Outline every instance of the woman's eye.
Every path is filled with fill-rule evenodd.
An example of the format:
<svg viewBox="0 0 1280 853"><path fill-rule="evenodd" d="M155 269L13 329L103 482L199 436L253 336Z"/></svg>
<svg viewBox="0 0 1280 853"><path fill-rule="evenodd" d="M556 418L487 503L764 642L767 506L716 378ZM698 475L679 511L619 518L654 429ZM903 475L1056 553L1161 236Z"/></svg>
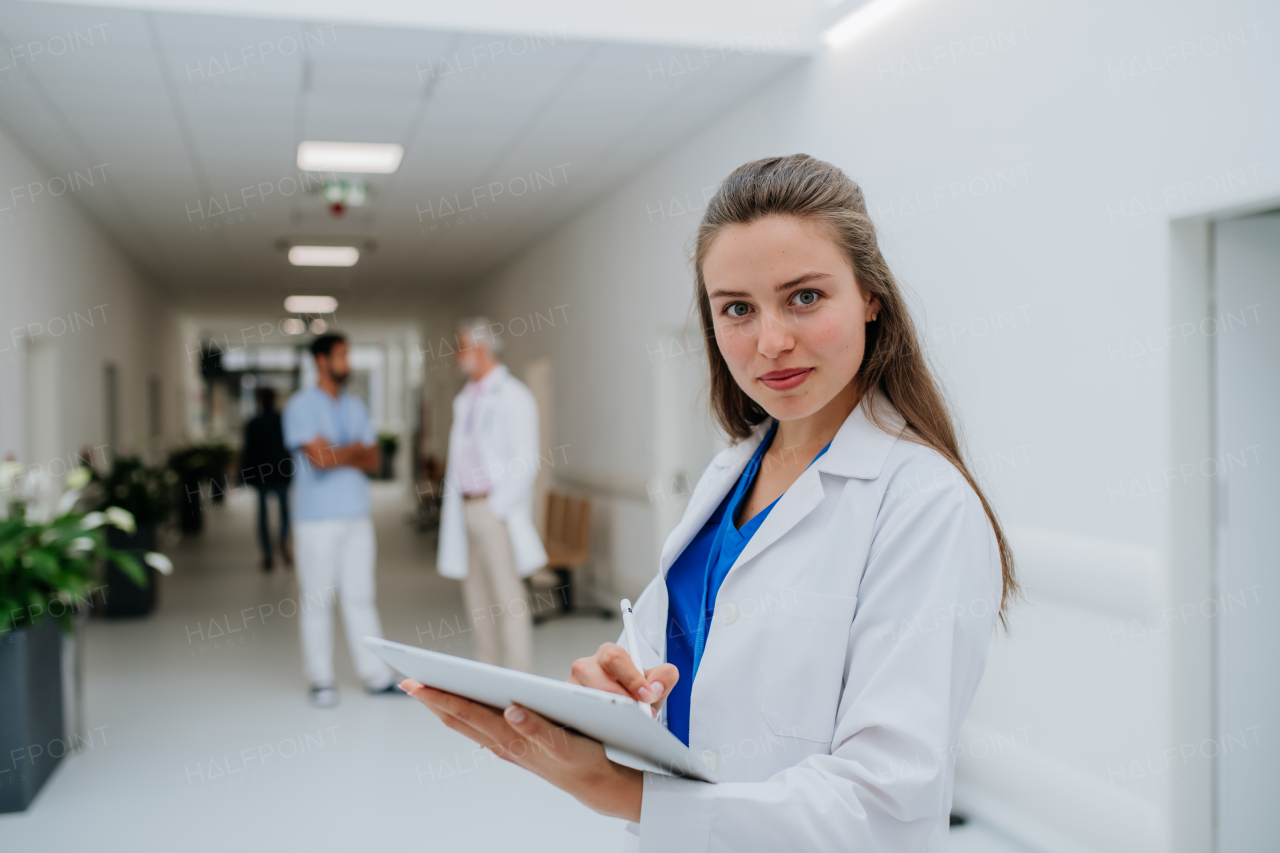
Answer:
<svg viewBox="0 0 1280 853"><path fill-rule="evenodd" d="M724 312L730 317L739 318L746 316L750 312L750 307L746 303L738 302L727 305Z"/></svg>
<svg viewBox="0 0 1280 853"><path fill-rule="evenodd" d="M793 303L802 306L810 306L816 302L818 295L815 291L809 290L803 290L796 293L793 299Z"/></svg>

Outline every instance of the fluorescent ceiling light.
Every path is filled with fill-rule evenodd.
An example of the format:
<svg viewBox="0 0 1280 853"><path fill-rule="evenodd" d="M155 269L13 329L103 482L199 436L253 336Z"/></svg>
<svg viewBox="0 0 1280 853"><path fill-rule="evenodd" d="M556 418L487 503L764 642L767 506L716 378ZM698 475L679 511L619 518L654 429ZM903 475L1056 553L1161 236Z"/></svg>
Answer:
<svg viewBox="0 0 1280 853"><path fill-rule="evenodd" d="M400 165L403 155L403 147L397 144L381 143L358 143L305 141L299 144L297 155L297 166L304 171L320 171L385 174L394 173Z"/></svg>
<svg viewBox="0 0 1280 853"><path fill-rule="evenodd" d="M332 313L336 310L338 303L334 297L327 296L294 295L286 298L284 304L285 310L291 313L306 314L327 314Z"/></svg>
<svg viewBox="0 0 1280 853"><path fill-rule="evenodd" d="M821 33L820 38L828 47L835 48L843 47L884 20L904 5L904 0L868 0L840 19Z"/></svg>
<svg viewBox="0 0 1280 853"><path fill-rule="evenodd" d="M294 246L289 249L288 258L291 264L298 266L348 267L355 265L359 258L359 249L353 246Z"/></svg>

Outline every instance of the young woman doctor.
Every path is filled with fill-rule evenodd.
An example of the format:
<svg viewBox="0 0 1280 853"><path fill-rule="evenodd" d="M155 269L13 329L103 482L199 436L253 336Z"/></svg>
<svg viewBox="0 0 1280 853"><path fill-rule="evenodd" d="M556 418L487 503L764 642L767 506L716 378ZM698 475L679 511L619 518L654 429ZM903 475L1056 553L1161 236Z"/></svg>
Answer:
<svg viewBox="0 0 1280 853"><path fill-rule="evenodd" d="M624 650L612 643L574 664L570 681L625 694L660 708L664 723L717 773L719 785L639 771L611 763L598 743L560 730L529 710L512 705L502 713L407 680L403 686L455 730L556 785L599 812L626 818L644 851L945 851L953 780L953 746L982 673L995 620L1016 590L1011 555L994 513L961 458L950 414L928 369L898 286L882 258L860 189L837 168L803 154L747 163L729 176L707 207L695 244L696 295L710 359L712 404L720 424L737 443L717 456L694 489L686 513L663 547L659 573L635 606L645 673L634 670Z"/></svg>

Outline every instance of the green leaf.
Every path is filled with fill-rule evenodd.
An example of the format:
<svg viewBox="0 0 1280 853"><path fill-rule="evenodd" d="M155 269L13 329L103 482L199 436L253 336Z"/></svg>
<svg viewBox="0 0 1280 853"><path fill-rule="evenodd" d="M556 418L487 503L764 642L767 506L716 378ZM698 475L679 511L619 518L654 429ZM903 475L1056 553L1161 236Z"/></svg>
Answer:
<svg viewBox="0 0 1280 853"><path fill-rule="evenodd" d="M149 577L135 556L128 552L108 548L105 554L108 561L114 564L139 587L146 588L149 584Z"/></svg>

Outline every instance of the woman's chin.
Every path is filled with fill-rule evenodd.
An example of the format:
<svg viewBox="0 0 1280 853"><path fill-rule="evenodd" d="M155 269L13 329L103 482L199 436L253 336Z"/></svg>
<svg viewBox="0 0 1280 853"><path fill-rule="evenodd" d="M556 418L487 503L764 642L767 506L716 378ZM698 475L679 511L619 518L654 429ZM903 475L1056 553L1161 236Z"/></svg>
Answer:
<svg viewBox="0 0 1280 853"><path fill-rule="evenodd" d="M756 401L771 417L779 421L790 421L801 420L814 414L821 409L822 405L816 405L809 394L798 393L794 395L780 394L770 394L770 399Z"/></svg>

